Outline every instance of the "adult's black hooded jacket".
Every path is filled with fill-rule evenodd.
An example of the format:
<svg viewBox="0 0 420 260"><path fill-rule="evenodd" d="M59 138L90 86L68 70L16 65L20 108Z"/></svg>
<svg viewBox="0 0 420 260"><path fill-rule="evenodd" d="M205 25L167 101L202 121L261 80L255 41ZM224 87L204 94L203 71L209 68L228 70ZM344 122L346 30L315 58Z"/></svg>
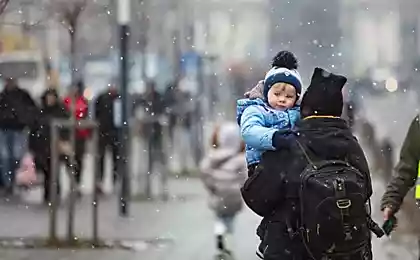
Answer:
<svg viewBox="0 0 420 260"><path fill-rule="evenodd" d="M264 217L267 224L265 238L267 241L268 247L265 255L265 259L277 259L285 260L289 259L300 260L306 260L305 250L298 236L292 239L287 229L288 224L297 231L300 211L298 194L300 181L299 175L305 168L309 164L300 148L297 146L296 139L304 146L312 160L345 160L365 175L368 182L368 196L370 197L372 193L370 175L368 165L364 154L360 146L355 138L352 134L346 122L340 118L318 117L311 117L300 121L294 134L286 140L289 146L277 151L271 151L263 154L261 165L261 170L268 174L273 174L279 184L276 207L271 210L272 213ZM269 246L274 243L278 245L277 247Z"/></svg>

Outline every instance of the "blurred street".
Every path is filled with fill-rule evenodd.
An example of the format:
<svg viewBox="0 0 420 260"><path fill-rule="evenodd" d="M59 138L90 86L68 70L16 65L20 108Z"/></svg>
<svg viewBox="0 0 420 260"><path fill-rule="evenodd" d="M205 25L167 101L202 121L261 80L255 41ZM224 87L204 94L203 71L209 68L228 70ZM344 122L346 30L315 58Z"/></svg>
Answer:
<svg viewBox="0 0 420 260"><path fill-rule="evenodd" d="M220 151L218 131L223 123L236 123L237 103L271 68L273 57L282 50L288 50L297 56L297 70L302 78L302 95L306 90L314 68L319 67L346 76L348 80L343 90L344 111L342 117L348 121L368 157L373 182L372 213L379 226L384 222L379 202L399 157L399 152L411 121L420 111L420 6L416 0L393 1L389 0L295 0L291 1L265 0L195 1L182 0L0 0L0 224L0 260L135 260L213 260L216 251L214 223L216 214L209 208L207 192L200 177L206 172L200 166L215 149ZM119 241L118 247L108 249L22 248L22 241L49 237L49 203L55 186L50 184L59 184L58 235L66 239L70 190L75 196L75 237L82 239L92 239L92 199L95 189L99 195L99 237L106 242ZM374 260L419 260L420 213L413 194L409 192L398 215L398 228L391 236L373 240ZM254 231L261 220L244 206L235 223L234 252L236 260L256 260L255 250L259 242ZM221 187L228 186L241 202L238 190L242 183L236 166L209 181L222 181ZM119 213L121 203L131 196L128 216L122 217ZM90 129L83 129L73 122L90 123ZM235 151L234 156L245 156L241 145ZM216 184L204 184L216 195ZM229 220L219 214L227 230ZM74 180L69 178L70 169L74 174ZM210 175L222 169L211 169ZM223 209L236 208L224 205ZM61 163L58 168L54 159Z"/></svg>
<svg viewBox="0 0 420 260"><path fill-rule="evenodd" d="M87 250L79 249L75 250L63 249L54 250L40 249L0 249L0 259L17 260L31 259L36 260L73 260L94 258L109 259L136 259L167 260L195 259L200 260L211 259L215 251L213 228L214 217L207 205L207 195L200 180L195 177L189 178L178 178L172 177L169 182L170 199L167 203L158 198L151 201L133 201L130 208L131 213L129 218L125 219L118 216L118 203L116 194L112 192L111 183L111 170L106 173L105 190L111 193L100 200L99 207L100 215L99 219L100 237L106 240L122 240L136 249L124 250ZM42 194L40 187L23 194L23 200L4 202L0 203L0 221L8 225L0 230L0 238L16 238L17 242L21 238L46 237L48 233L48 223L49 217L47 207L41 204ZM415 237L398 233L393 235L392 239L386 238L373 240L375 259L387 260L400 259L416 259L417 249L417 241ZM235 251L238 259L257 259L254 252L258 241L255 235L255 229L260 219L245 208L238 218L235 237ZM76 236L83 238L91 238L92 217L91 196L85 196L78 202L76 217ZM372 171L374 184L373 211L374 219L382 224L382 215L379 209L378 201L384 190L385 183ZM85 161L85 172L83 182L83 192L91 195L93 184L93 178L90 171L93 167L91 154L87 154ZM59 210L59 234L64 237L66 233L67 205L65 199ZM69 181L62 169L62 181L64 194L68 193ZM141 155L142 148L137 146L137 165L144 165L146 160ZM154 189L159 189L158 178L153 178ZM106 165L110 166L110 159ZM134 175L133 182L137 179Z"/></svg>
<svg viewBox="0 0 420 260"><path fill-rule="evenodd" d="M137 250L68 250L64 249L54 250L37 249L33 250L23 249L0 249L0 259L17 260L31 259L36 260L70 260L89 259L93 258L106 260L117 259L127 260L142 259L160 260L167 259L195 259L199 260L212 259L215 249L213 230L213 223L214 217L207 206L206 194L200 181L195 178L188 179L170 179L171 198L168 202L154 201L132 202L131 207L131 215L129 219L119 218L117 210L117 199L113 198L106 198L100 201L100 238L105 239L119 239L136 244ZM48 228L48 210L44 207L37 205L2 203L0 207L0 221L8 223L8 227L0 229L0 237L23 237L46 236ZM245 209L238 217L235 238L235 250L238 259L256 259L255 250L258 241L254 232L259 219ZM91 234L91 208L90 198L86 197L78 204L76 222L76 234L81 237L88 238ZM65 228L66 210L61 208L59 217L61 234L65 235Z"/></svg>
<svg viewBox="0 0 420 260"><path fill-rule="evenodd" d="M215 241L213 233L214 216L207 206L207 194L200 180L194 178L171 178L169 182L170 198L167 202L157 199L150 201L133 201L130 209L131 213L129 218L125 219L118 216L118 202L115 196L110 195L100 200L99 204L100 218L99 216L100 238L106 240L123 240L131 248L127 250L114 249L110 250L102 249L91 250L81 249L21 249L17 248L9 249L0 249L0 259L15 260L31 259L36 260L79 260L93 258L98 258L106 260L117 259L129 260L134 259L167 260L177 260L190 259L205 260L212 259L215 251ZM48 229L48 210L46 206L40 205L41 192L38 188L25 195L25 199L17 203L12 201L0 203L0 222L7 223L7 227L0 229L0 238L16 238L17 242L21 238L46 237ZM416 259L417 251L417 240L414 236L395 233L391 238L373 239L374 253L375 259L382 260L405 259L409 260ZM255 234L255 229L260 219L245 207L238 217L235 229L235 253L238 259L252 260L256 259L255 250L258 240ZM86 196L79 201L76 216L76 236L83 238L91 238L92 217L91 196ZM374 180L373 217L378 223L382 223L382 214L377 203L384 190L384 184L373 171ZM66 232L67 207L64 202L59 211L59 233L65 238ZM91 178L85 178L84 184L86 193L90 193L92 185ZM68 187L68 180L63 178L63 185Z"/></svg>

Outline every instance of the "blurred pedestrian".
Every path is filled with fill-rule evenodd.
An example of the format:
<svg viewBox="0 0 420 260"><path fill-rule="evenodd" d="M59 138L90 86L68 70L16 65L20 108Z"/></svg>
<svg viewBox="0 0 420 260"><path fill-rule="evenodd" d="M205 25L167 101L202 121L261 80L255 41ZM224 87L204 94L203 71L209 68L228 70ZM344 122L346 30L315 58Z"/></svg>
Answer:
<svg viewBox="0 0 420 260"><path fill-rule="evenodd" d="M17 81L11 78L7 78L5 81L5 88L0 94L0 142L1 172L0 177L1 183L6 189L6 193L9 195L13 193L15 170L17 169L19 162L26 151L27 146L26 141L27 135L24 130L32 126L37 115L37 107L33 99L27 91L19 87Z"/></svg>
<svg viewBox="0 0 420 260"><path fill-rule="evenodd" d="M163 122L165 114L164 113L165 109L164 106L163 97L157 90L155 81L149 80L147 83L147 89L145 94L143 97L143 102L146 115L143 126L145 136L147 137L149 158L148 167L149 174L154 174L154 167L156 161L160 167L161 189L161 195L164 200L168 199L168 174L166 155L163 145Z"/></svg>
<svg viewBox="0 0 420 260"><path fill-rule="evenodd" d="M179 90L177 81L175 81L167 85L166 89L163 96L163 100L165 108L165 112L168 116L168 132L171 145L173 145L175 128L178 120L178 116L176 107L178 102L178 95Z"/></svg>
<svg viewBox="0 0 420 260"><path fill-rule="evenodd" d="M162 164L166 163L163 147L163 129L161 120L164 113L164 104L162 95L157 91L155 82L151 80L147 84L147 89L143 99L144 99L144 105L147 116L144 126L145 131L148 138L151 142L151 146L152 154L153 158L158 158Z"/></svg>
<svg viewBox="0 0 420 260"><path fill-rule="evenodd" d="M247 170L245 156L245 146L241 140L239 127L233 122L224 122L214 129L212 139L212 148L202 161L200 167L201 178L210 195L210 206L216 215L215 232L218 253L222 256L228 255L232 256L232 246L230 245L233 233L234 222L235 216L239 213L243 206L240 189L246 178L247 174Z"/></svg>
<svg viewBox="0 0 420 260"><path fill-rule="evenodd" d="M168 115L168 129L170 141L171 154L194 154L194 156L189 156L195 160L201 155L196 142L198 132L189 131L192 130L192 117L195 105L195 99L192 99L185 87L183 87L181 81L177 80L167 88L164 94L164 103L166 115ZM181 156L179 162L180 166L180 170L183 174L188 172L188 156ZM198 112L196 108L196 112Z"/></svg>
<svg viewBox="0 0 420 260"><path fill-rule="evenodd" d="M420 144L420 122L419 124L420 117L418 114L413 120L410 125L400 152L400 160L395 168L395 172L388 184L385 192L382 197L381 204L381 209L383 212L384 221L388 220L398 212L403 203L405 197L411 188L415 187L415 197L417 204L420 200ZM412 229L417 229L413 225ZM419 249L420 247L420 238L419 240Z"/></svg>
<svg viewBox="0 0 420 260"><path fill-rule="evenodd" d="M118 89L115 84L110 84L109 88L97 97L95 107L95 117L99 125L99 135L98 154L100 161L99 169L100 173L100 177L101 181L103 181L105 165L105 158L106 150L109 148L112 154L113 170L113 180L114 188L118 178L118 170L119 148L119 141L118 137L119 129L115 121L115 107L116 103L119 99ZM102 188L98 187L100 193L103 193Z"/></svg>
<svg viewBox="0 0 420 260"><path fill-rule="evenodd" d="M69 95L64 98L64 105L68 112L73 113L77 120L87 119L88 113L88 102L83 94L84 90L84 81L79 81L72 88ZM85 153L86 140L90 137L91 130L87 129L77 129L75 137L75 174L76 182L79 187L78 193L79 197L81 195L80 188L82 178L83 164L83 160ZM73 99L75 100L75 104L74 111L71 111L72 107Z"/></svg>
<svg viewBox="0 0 420 260"><path fill-rule="evenodd" d="M355 113L358 112L354 110L356 110L355 104L354 102L350 100L345 103L345 108L344 110L345 118L347 121L351 130L354 131L355 119Z"/></svg>
<svg viewBox="0 0 420 260"><path fill-rule="evenodd" d="M172 139L174 135L174 128L177 126L181 126L189 129L191 122L192 107L191 103L191 96L188 91L184 88L182 88L180 81L175 81L168 85L163 96L165 111L169 117L169 127L171 138Z"/></svg>
<svg viewBox="0 0 420 260"><path fill-rule="evenodd" d="M53 119L64 119L69 118L69 114L64 107L63 103L60 100L57 91L54 89L48 89L43 93L41 100L41 108L39 116L37 119L36 127L32 130L29 139L29 148L34 156L36 168L44 173L44 192L43 197L45 205L49 203L51 198L50 189L50 182L52 173L51 164L51 128L50 126ZM68 141L69 135L67 130L62 129L59 133L60 142ZM57 173L57 194L60 194L59 174Z"/></svg>

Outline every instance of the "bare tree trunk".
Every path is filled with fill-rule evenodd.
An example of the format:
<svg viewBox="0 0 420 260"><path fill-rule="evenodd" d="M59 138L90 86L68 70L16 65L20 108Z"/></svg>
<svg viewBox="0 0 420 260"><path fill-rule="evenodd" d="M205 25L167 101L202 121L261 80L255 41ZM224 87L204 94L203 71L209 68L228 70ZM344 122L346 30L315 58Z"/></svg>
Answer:
<svg viewBox="0 0 420 260"><path fill-rule="evenodd" d="M7 6L9 2L9 0L0 0L0 15L3 13Z"/></svg>
<svg viewBox="0 0 420 260"><path fill-rule="evenodd" d="M71 83L74 84L76 83L77 74L76 63L76 32L75 34L76 27L75 29L74 27L72 32L70 32L70 58L71 76Z"/></svg>

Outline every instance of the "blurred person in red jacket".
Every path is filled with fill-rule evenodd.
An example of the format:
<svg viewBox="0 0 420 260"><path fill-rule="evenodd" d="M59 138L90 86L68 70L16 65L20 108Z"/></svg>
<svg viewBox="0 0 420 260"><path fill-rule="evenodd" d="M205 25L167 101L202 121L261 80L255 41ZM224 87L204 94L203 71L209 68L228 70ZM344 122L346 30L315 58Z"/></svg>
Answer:
<svg viewBox="0 0 420 260"><path fill-rule="evenodd" d="M72 102L72 98L75 98L75 112L76 120L86 119L88 115L88 101L84 98L83 93L84 89L84 85L83 81L79 81L70 91L69 95L64 98L64 104L66 109L71 113ZM75 139L75 159L76 163L75 170L75 175L77 184L80 188L82 177L83 164L83 160L85 152L86 141L90 136L91 131L87 129L77 129ZM79 195L81 194L79 190Z"/></svg>

